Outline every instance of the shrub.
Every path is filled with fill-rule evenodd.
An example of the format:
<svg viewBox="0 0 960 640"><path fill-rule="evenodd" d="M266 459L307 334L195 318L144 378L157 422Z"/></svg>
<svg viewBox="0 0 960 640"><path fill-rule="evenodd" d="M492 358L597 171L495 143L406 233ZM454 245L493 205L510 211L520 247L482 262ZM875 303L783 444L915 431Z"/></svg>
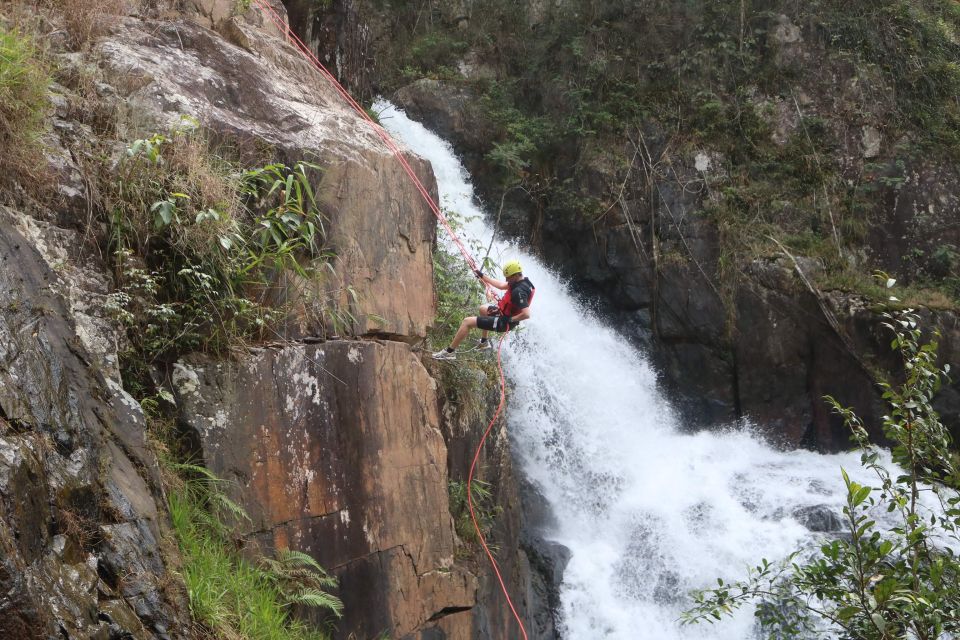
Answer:
<svg viewBox="0 0 960 640"><path fill-rule="evenodd" d="M127 9L127 0L48 0L61 15L72 45L78 48L85 46L104 34L114 25Z"/></svg>
<svg viewBox="0 0 960 640"><path fill-rule="evenodd" d="M165 135L159 134L132 142L106 197L118 290L111 300L114 312L131 327L130 338L141 360L148 363L194 349L221 352L239 341L261 338L272 331L272 324L284 315L284 305L274 288L289 272L304 279L316 276L315 262L329 264L330 254L323 251L325 236L324 221L311 186L311 174L318 168L302 161L291 168L277 163L247 171L217 156L206 137L192 125Z"/></svg>
<svg viewBox="0 0 960 640"><path fill-rule="evenodd" d="M480 540L470 514L467 493L467 482L463 480L450 481L448 487L450 513L454 519L455 530L460 539L469 544L478 544ZM502 512L502 508L496 505L490 484L475 478L472 485L472 493L475 512L480 529L485 539L489 536L496 519Z"/></svg>
<svg viewBox="0 0 960 640"><path fill-rule="evenodd" d="M903 357L905 381L900 385L882 384L890 412L883 419L883 433L893 444L892 459L898 468L886 468L857 415L828 398L835 411L842 416L862 452L861 463L876 474L879 487L861 486L842 473L848 496L844 514L847 530L844 536L825 542L813 553L796 552L780 565L762 559L745 580L728 584L719 578L718 587L694 594L696 605L683 615L687 623L718 620L749 602L757 603L756 618L770 638L798 637L811 632L823 635L825 629L840 631L843 638L870 640L907 637L928 640L953 637L960 631L960 563L955 552L960 541L960 471L955 452L950 451L950 436L930 403L949 368L938 369L935 341L921 346L917 314L907 310L887 315L885 324L894 334L893 346ZM893 518L893 526L880 527L876 514L887 512Z"/></svg>

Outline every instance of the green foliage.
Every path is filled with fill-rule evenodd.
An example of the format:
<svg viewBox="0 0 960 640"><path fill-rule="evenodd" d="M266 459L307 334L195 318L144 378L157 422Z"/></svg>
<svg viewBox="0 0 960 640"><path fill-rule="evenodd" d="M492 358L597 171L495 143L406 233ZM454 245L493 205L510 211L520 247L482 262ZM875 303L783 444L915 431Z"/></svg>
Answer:
<svg viewBox="0 0 960 640"><path fill-rule="evenodd" d="M409 48L410 61L414 68L421 72L455 67L457 58L467 51L468 44L457 38L456 34L440 30L428 32L414 39Z"/></svg>
<svg viewBox="0 0 960 640"><path fill-rule="evenodd" d="M260 563L287 604L301 605L329 610L339 617L342 613L342 602L324 590L337 586L337 580L329 576L314 558L302 552L293 550L281 550L275 558L261 558Z"/></svg>
<svg viewBox="0 0 960 640"><path fill-rule="evenodd" d="M479 538L470 515L467 491L467 482L463 480L451 480L448 485L449 503L450 512L454 519L455 530L459 538L465 542L472 545L479 544ZM490 484L478 479L474 479L471 487L474 510L480 529L484 537L488 538L496 519L502 512L502 508L496 504Z"/></svg>
<svg viewBox="0 0 960 640"><path fill-rule="evenodd" d="M319 278L318 265L332 276L331 254L323 249L325 238L324 220L310 181L319 167L303 161L289 167L277 163L246 171L217 156L193 122L167 135L159 134L132 142L121 162L107 199L118 292L111 297L111 307L130 330L129 334L138 358L147 363L193 349L221 352L238 342L268 336L271 325L285 312L270 295L276 281L288 272L305 279Z"/></svg>
<svg viewBox="0 0 960 640"><path fill-rule="evenodd" d="M176 464L172 467L180 476L169 494L169 506L172 522L183 558L182 575L187 588L192 617L219 638L254 638L268 640L323 640L326 635L291 617L291 606L317 607L338 617L342 610L342 602L325 591L336 584L312 557L297 551L281 550L275 558L264 558L251 563L238 552L235 537L234 523L247 519L243 509L225 495L222 481L205 468L196 465Z"/></svg>
<svg viewBox="0 0 960 640"><path fill-rule="evenodd" d="M919 135L924 146L937 149L948 149L954 154L960 151L960 108L955 100L960 90L960 42L957 38L960 16L955 3L948 0L882 0L877 2L857 3L848 8L825 1L810 2L809 13L823 15L825 25L830 31L831 45L841 51L850 52L856 59L879 68L885 81L892 87L897 99L894 114L900 126L912 129Z"/></svg>
<svg viewBox="0 0 960 640"><path fill-rule="evenodd" d="M437 315L431 328L430 341L435 344L449 343L459 326L463 316L473 314L483 296L483 289L479 282L470 271L459 254L454 255L438 247L433 256L434 268L434 282L437 299Z"/></svg>
<svg viewBox="0 0 960 640"><path fill-rule="evenodd" d="M428 334L430 342L438 348L450 343L464 316L475 315L484 292L479 282L465 265L459 254L453 255L439 248L434 253L434 281L437 298L437 315ZM495 363L483 353L474 358L465 353L461 353L456 366L441 367L436 373L444 402L455 409L458 415L467 420L478 421L483 420L489 409L489 395L497 381ZM447 211L451 224L457 225L456 214ZM475 332L464 345L469 349L470 340L479 339L479 334Z"/></svg>
<svg viewBox="0 0 960 640"><path fill-rule="evenodd" d="M954 551L960 540L960 469L950 447L950 437L931 404L949 367L937 367L937 342L922 344L918 316L910 310L886 314L885 326L895 335L891 345L903 357L904 381L900 384L883 383L883 396L890 409L882 424L884 436L894 444L891 451L895 469L882 464L879 450L869 442L867 429L853 411L828 398L835 411L842 416L862 452L861 463L876 474L879 485L871 488L853 481L843 472L847 498L844 514L847 535L825 542L814 554L795 553L780 565L764 560L751 570L746 580L728 584L719 578L718 587L695 593L695 606L684 614L685 623L719 620L746 603L755 603L758 622L770 638L803 637L830 628L841 631L842 637L860 640L882 640L908 637L929 640L952 637L960 631L960 563ZM885 512L894 525L880 526L877 515Z"/></svg>
<svg viewBox="0 0 960 640"><path fill-rule="evenodd" d="M317 165L300 161L292 169L280 164L273 164L245 172L241 180L242 192L249 198L254 200L263 211L260 215L255 217L252 237L259 246L257 251L250 252L250 261L244 268L245 274L264 265L273 270L291 269L303 275L307 275L300 265L299 256L331 258L332 254L320 255L317 246L325 237L323 216L318 207L308 171L320 171Z"/></svg>
<svg viewBox="0 0 960 640"><path fill-rule="evenodd" d="M485 155L500 189L522 184L533 194L538 213L592 222L597 210L607 212L620 184L598 185L594 149L612 150L629 161L645 135L654 154L665 148L664 163L654 156L643 165L634 157L633 174L678 189L700 191L706 199L701 213L719 222L725 263L719 289L732 292L745 263L778 250L771 237L821 260L828 278L857 279L851 263L890 191L904 185L906 159L952 162L960 157L960 15L953 0L886 0L839 3L828 0L798 3L747 0L604 2L577 0L542 10L532 24L527 5L506 0L478 0L472 3L469 30L444 22L417 3L383 4L397 25L388 56L397 66L384 72L390 88L422 76L442 77L448 83L470 83L497 134L491 137ZM945 267L950 257L942 252L904 266L925 285L957 301L960 279ZM877 165L900 168L880 171L850 161L850 139L866 123L881 127L886 144ZM676 160L704 151L717 152L723 163L702 184L676 167ZM475 80L451 72L466 51L486 68ZM784 14L802 31L799 45L781 44L776 37ZM830 102L825 78L834 78L845 86ZM607 204L595 207L589 197L597 196Z"/></svg>
<svg viewBox="0 0 960 640"><path fill-rule="evenodd" d="M36 166L42 159L39 155L39 137L43 129L44 115L48 106L47 91L50 81L48 68L35 44L28 36L0 24L0 170L22 173L37 170Z"/></svg>

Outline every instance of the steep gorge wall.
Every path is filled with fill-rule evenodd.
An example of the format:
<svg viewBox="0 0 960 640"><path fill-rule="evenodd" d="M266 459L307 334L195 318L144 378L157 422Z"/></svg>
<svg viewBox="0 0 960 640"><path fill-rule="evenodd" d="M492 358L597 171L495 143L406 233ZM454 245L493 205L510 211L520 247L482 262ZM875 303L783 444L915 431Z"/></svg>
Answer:
<svg viewBox="0 0 960 640"><path fill-rule="evenodd" d="M516 637L516 630L488 572L457 539L448 505L448 469L462 466L461 444L451 457L443 433L451 433L438 388L411 345L422 340L434 314L432 268L436 222L396 160L255 11L238 17L221 2L195 1L185 14L135 11L121 18L86 52L54 51L60 66L53 89L49 161L59 180L55 199L4 193L13 206L0 208L0 586L0 636L31 638L190 638L193 634L156 456L149 443L143 410L122 388L117 353L125 339L105 304L112 288L107 268L90 250L90 238L100 233L88 217L97 204L88 169L96 153L106 147L122 154L125 138L178 127L184 115L195 117L205 129L241 150L247 145L289 164L304 158L322 167L317 192L328 219L336 282L328 283L349 310L354 338L325 340L305 304L278 330L275 343L224 357L187 355L168 371L180 424L212 471L235 482L233 491L252 518L242 533L250 549L294 548L311 553L338 578L346 616L335 624L337 638L457 639ZM528 612L529 570L519 544L517 492L507 444L503 438L493 453L498 465L488 474L506 508L494 536L522 612ZM81 108L79 79L93 77L105 113L117 114L115 127L103 127ZM435 191L429 165L411 155L408 159L429 189ZM472 444L481 425L475 420L462 423L459 437ZM290 300L308 299L312 291L292 289Z"/></svg>
<svg viewBox="0 0 960 640"><path fill-rule="evenodd" d="M267 349L234 363L194 360L178 363L172 375L184 422L198 433L205 461L217 474L237 482L239 500L249 508L249 534L266 547L295 548L312 554L339 577L346 613L337 637L374 638L385 632L392 638L423 637L441 618L449 637L470 638L471 610L476 601L476 577L454 564L454 537L447 495L446 450L440 430L435 384L407 346L397 342L337 341L320 344Z"/></svg>
<svg viewBox="0 0 960 640"><path fill-rule="evenodd" d="M506 194L500 230L529 242L586 294L597 300L628 338L649 349L663 373L664 384L695 425L726 424L745 417L781 445L836 450L848 446L847 430L822 402L824 393L856 408L869 425L878 425L882 410L876 378L898 373L878 312L878 298L855 292L864 285L831 281L827 271L857 272L861 281L880 268L909 283L952 268L950 249L960 242L953 218L960 189L954 165L915 123L918 97L889 72L904 45L889 31L858 30L830 3L799 9L791 3L745 3L747 23L741 23L737 54L737 3L703 3L706 16L669 2L617 3L579 2L529 3L519 26L496 21L518 13L510 3L468 2L466 11L424 2L415 15L403 7L351 0L314 15L314 25L347 13L361 20L366 60L362 75L345 65L341 77L370 93L416 73L426 75L391 95L408 113L453 141L494 210L503 196L502 170L489 156L496 142L511 147L512 127L540 117L542 127L573 119L586 131L553 142L547 157L523 166L523 185L534 194L563 184L560 197L531 197L517 189ZM957 335L956 305L935 294L923 312L929 329L941 331L942 361L951 363ZM921 33L927 2L886 2L875 18L895 22L907 33ZM519 85L520 102L493 107L519 110L505 128L484 102ZM943 389L938 406L954 432L960 434L957 385ZM794 247L796 262L757 229L817 246L810 258ZM574 112L578 93L605 92L622 97L592 107L607 113ZM609 117L620 108L641 113L612 132L586 119L593 115ZM349 28L336 39L315 39L320 50L336 60L353 31ZM658 89L688 103L672 104L678 123L657 104ZM729 213L753 197L748 221ZM550 15L569 32L565 40L550 32ZM524 50L546 57L533 62L508 57ZM635 50L617 40L631 35L644 45ZM490 42L469 37L474 28L486 29ZM635 70L620 76L603 74L619 65ZM389 40L403 29L407 50ZM765 150L748 163L741 159L759 146ZM396 68L413 60L422 62L420 70ZM755 73L735 75L750 63ZM737 90L723 86L733 74ZM876 50L889 51L878 63Z"/></svg>
<svg viewBox="0 0 960 640"><path fill-rule="evenodd" d="M72 268L68 278L61 258L79 239L72 233L52 229L13 210L0 208L0 407L0 603L5 614L0 619L0 636L14 638L113 638L125 633L136 638L187 638L190 629L183 588L170 581L172 553L157 460L145 440L145 418L139 406L110 375L102 357L111 355L84 341L80 303L101 303L106 290L93 288Z"/></svg>

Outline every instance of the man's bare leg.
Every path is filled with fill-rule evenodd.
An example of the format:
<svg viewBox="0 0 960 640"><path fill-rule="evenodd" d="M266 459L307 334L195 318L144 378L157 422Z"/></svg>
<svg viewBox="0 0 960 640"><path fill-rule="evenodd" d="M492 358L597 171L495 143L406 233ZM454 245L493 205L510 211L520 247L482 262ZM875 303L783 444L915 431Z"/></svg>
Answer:
<svg viewBox="0 0 960 640"><path fill-rule="evenodd" d="M484 304L479 307L479 316L489 316L488 309L488 305ZM483 329L481 336L481 340L487 340L489 332Z"/></svg>
<svg viewBox="0 0 960 640"><path fill-rule="evenodd" d="M467 336L471 328L475 328L477 325L477 317L465 317L462 322L455 336L450 345L450 349L456 349L459 345Z"/></svg>

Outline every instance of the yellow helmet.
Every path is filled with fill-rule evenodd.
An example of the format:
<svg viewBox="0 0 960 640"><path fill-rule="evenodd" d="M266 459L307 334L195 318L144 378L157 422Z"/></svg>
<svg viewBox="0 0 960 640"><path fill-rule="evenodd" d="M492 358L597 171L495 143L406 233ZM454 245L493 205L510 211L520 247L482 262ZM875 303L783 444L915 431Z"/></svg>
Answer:
<svg viewBox="0 0 960 640"><path fill-rule="evenodd" d="M522 268L520 262L517 260L510 260L504 264L503 269L504 276L509 277L517 274L522 273Z"/></svg>

